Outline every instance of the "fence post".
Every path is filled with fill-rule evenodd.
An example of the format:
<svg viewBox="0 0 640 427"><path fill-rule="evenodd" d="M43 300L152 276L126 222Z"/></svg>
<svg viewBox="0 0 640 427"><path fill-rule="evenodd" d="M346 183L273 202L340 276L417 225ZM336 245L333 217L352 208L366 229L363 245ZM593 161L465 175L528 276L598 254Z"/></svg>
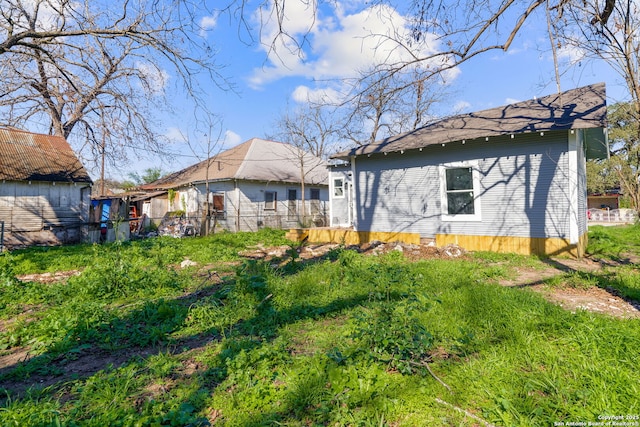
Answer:
<svg viewBox="0 0 640 427"><path fill-rule="evenodd" d="M0 221L0 253L4 251L4 221Z"/></svg>

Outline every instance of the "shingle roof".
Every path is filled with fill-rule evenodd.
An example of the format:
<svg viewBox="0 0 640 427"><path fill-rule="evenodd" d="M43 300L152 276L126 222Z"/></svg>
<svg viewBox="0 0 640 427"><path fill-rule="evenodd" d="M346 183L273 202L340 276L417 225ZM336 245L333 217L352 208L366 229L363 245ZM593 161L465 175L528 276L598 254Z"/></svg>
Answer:
<svg viewBox="0 0 640 427"><path fill-rule="evenodd" d="M209 164L208 181L215 181L232 179L264 181L275 181L293 183L300 183L300 158L304 160L306 175L305 180L307 184L326 184L328 177L326 166L323 160L307 153L302 156L302 151L290 144L254 138L223 152L208 159L171 174L143 187L149 189L171 188L192 183L204 182L207 178L207 164Z"/></svg>
<svg viewBox="0 0 640 427"><path fill-rule="evenodd" d="M390 137L378 142L335 154L331 158L346 158L357 155L398 151L425 147L430 145L502 135L570 129L602 128L606 127L606 94L604 82L537 99L521 102L477 112L450 117L410 132Z"/></svg>
<svg viewBox="0 0 640 427"><path fill-rule="evenodd" d="M92 183L91 179L87 172L68 143L63 137L39 134L14 129L0 128L0 179L20 181L26 180L41 181L74 182L83 182Z"/></svg>

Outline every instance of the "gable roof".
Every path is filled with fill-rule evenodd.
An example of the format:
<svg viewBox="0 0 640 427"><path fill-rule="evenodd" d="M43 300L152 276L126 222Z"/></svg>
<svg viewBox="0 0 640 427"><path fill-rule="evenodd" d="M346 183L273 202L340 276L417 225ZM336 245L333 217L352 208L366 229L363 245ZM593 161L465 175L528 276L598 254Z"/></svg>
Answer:
<svg viewBox="0 0 640 427"><path fill-rule="evenodd" d="M328 176L325 162L321 159L311 155L289 144L254 138L182 170L168 175L142 187L148 189L170 188L188 184L210 181L235 180L272 181L292 183L300 183L300 159L304 162L306 175L305 184L327 184ZM207 163L209 167L207 178Z"/></svg>
<svg viewBox="0 0 640 427"><path fill-rule="evenodd" d="M68 143L63 137L39 134L14 129L0 128L0 179L7 180L22 181L31 180L36 181L81 182L92 183L91 179L87 172Z"/></svg>
<svg viewBox="0 0 640 427"><path fill-rule="evenodd" d="M365 154L392 152L425 147L430 145L495 136L546 131L577 129L606 128L606 104L605 83L599 83L536 99L521 102L477 112L454 116L436 122L410 132L390 137L378 142L335 154L331 158L344 158Z"/></svg>

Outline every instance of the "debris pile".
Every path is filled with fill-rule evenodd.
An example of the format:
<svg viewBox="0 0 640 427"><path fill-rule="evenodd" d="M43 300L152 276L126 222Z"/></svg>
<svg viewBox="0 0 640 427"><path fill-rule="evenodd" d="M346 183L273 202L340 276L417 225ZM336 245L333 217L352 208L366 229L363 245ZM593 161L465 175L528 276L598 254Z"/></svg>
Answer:
<svg viewBox="0 0 640 427"><path fill-rule="evenodd" d="M158 235L163 236L167 235L178 238L197 235L197 229L195 221L181 217L174 217L166 215L162 220L158 228Z"/></svg>
<svg viewBox="0 0 640 427"><path fill-rule="evenodd" d="M386 243L378 241L372 241L365 244L344 246L348 250L353 250L360 253L371 255L377 255L393 251L398 251L404 254L408 258L412 260L434 258L458 258L466 254L466 250L459 246L455 245L448 245L444 247L438 247L433 244L409 244L398 242ZM328 243L324 244L308 244L300 246L288 246L266 247L262 245L258 245L248 250L240 252L240 255L248 258L257 259L285 258L293 256L292 250L296 252L295 256L304 259L311 259L323 257L327 253L340 247L340 245L335 243Z"/></svg>

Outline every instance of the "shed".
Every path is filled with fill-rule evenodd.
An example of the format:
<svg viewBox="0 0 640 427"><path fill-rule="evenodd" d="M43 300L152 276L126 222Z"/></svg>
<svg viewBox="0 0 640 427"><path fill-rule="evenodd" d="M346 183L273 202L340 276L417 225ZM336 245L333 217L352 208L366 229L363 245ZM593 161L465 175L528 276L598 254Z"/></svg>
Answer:
<svg viewBox="0 0 640 427"><path fill-rule="evenodd" d="M510 252L525 254L582 256L587 240L586 158L606 158L608 152L605 84L599 83L540 98L444 119L416 130L336 154L332 157L349 163L329 173L332 188L343 184L344 190L331 193L331 212L347 212L343 217L331 216L331 226L347 225L357 232L366 233L372 232L415 233L424 241L434 241L439 246L458 244L468 250Z"/></svg>
<svg viewBox="0 0 640 427"><path fill-rule="evenodd" d="M0 221L4 221L5 243L9 248L41 244L56 244L80 242L86 235L92 181L84 167L66 140L62 137L32 133L11 128L0 128Z"/></svg>

